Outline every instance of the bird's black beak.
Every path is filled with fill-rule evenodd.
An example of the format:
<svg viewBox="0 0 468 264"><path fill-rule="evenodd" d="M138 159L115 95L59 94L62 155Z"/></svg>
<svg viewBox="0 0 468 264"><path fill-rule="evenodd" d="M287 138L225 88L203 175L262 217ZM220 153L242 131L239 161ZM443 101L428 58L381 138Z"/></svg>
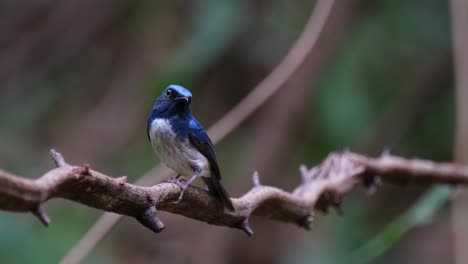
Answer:
<svg viewBox="0 0 468 264"><path fill-rule="evenodd" d="M192 98L188 97L182 96L184 97L178 97L174 99L178 101L182 100L186 102L186 103L190 103L191 99Z"/></svg>

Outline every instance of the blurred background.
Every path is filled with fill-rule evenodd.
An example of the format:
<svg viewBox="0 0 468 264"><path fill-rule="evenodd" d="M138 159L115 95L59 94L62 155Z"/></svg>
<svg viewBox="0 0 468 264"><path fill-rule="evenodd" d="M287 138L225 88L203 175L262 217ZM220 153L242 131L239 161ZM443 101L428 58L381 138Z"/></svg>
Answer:
<svg viewBox="0 0 468 264"><path fill-rule="evenodd" d="M279 63L302 31L315 1L260 0L242 1L218 0L131 1L123 0L34 0L26 1L0 0L0 168L35 179L54 166L47 151L55 147L72 164L90 163L94 169L116 177L126 175L133 182L159 162L146 137L146 119L154 100L168 84L177 83L191 89L194 95L192 111L207 128L237 103ZM218 158L228 190L236 198L251 188L251 173L258 169L262 183L292 190L300 181L298 165L316 165L332 151L347 149L376 156L386 148L398 155L444 161L453 160L454 110L454 86L449 5L447 1L349 0L337 1L318 43L302 66L272 99L217 146ZM251 223L256 235L250 239L238 230L214 226L162 212L161 217L167 227L162 234L153 234L133 219L125 218L93 250L83 263L416 263L453 263L449 196L444 190L410 184L406 186L383 185L376 194L368 197L363 189L357 189L348 195L343 205L343 217L332 211L326 216L318 214L312 231L307 232L295 226L254 218ZM30 214L0 213L0 263L56 263L69 251L103 212L68 201L54 199L45 204L53 223L46 229Z"/></svg>

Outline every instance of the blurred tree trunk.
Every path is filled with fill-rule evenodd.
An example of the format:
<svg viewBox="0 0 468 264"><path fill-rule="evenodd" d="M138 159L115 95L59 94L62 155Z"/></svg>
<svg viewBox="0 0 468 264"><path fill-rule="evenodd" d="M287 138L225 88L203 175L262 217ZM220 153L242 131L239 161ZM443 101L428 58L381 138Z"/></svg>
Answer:
<svg viewBox="0 0 468 264"><path fill-rule="evenodd" d="M468 163L468 32L466 28L468 25L468 2L464 0L451 0L452 22L453 46L453 51L455 71L456 99L456 123L454 148L455 160L460 163ZM468 263L468 253L467 249L468 245L468 190L459 189L454 200L452 209L453 215L453 230L455 263Z"/></svg>
<svg viewBox="0 0 468 264"><path fill-rule="evenodd" d="M254 131L245 161L246 167L239 175L251 175L254 170L259 170L261 182L269 185L291 187L301 179L286 176L298 175L296 165L291 173L291 163L295 161L293 152L297 145L301 144L302 132L306 130L303 125L311 122L307 118L306 112L315 87L319 84L321 75L328 64L334 52L349 31L346 30L352 22L359 0L353 1L337 2L317 46L311 53L303 67L286 83L284 88L279 92L259 115L254 127ZM285 256L287 252L302 240L307 233L293 226L280 226L275 223L262 221L262 223L252 223L256 236L248 241L243 237L238 237L232 240L219 240L225 244L224 261L230 263L273 263L278 262L280 256ZM245 189L250 188L250 182L243 181L240 185Z"/></svg>
<svg viewBox="0 0 468 264"><path fill-rule="evenodd" d="M358 144L358 149L370 155L378 155L386 148L394 149L399 146L405 137L411 131L420 123L419 121L424 117L434 104L438 103L440 99L448 90L446 84L452 80L452 62L450 54L448 52L429 58L428 62L420 66L418 74L416 75L414 88L405 96L386 109L377 122L370 130L369 134L363 138L362 143Z"/></svg>

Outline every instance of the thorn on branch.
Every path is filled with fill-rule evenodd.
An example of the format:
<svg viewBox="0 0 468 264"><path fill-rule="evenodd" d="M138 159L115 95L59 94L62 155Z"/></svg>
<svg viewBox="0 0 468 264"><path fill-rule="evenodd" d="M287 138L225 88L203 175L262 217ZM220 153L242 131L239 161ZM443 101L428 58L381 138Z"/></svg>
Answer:
<svg viewBox="0 0 468 264"><path fill-rule="evenodd" d="M335 209L336 213L340 216L343 216L343 210L341 206L341 205L343 201L343 196L339 194L336 194L332 196L333 201L332 199L331 206Z"/></svg>
<svg viewBox="0 0 468 264"><path fill-rule="evenodd" d="M330 207L334 208L340 216L344 213L343 212L341 208L341 204L343 199L341 194L332 192L333 191L324 191L317 202L316 206L317 210L324 213L324 214L328 214L329 210Z"/></svg>
<svg viewBox="0 0 468 264"><path fill-rule="evenodd" d="M116 179L119 183L119 185L123 186L127 181L128 180L127 176L124 176L120 177L116 178Z"/></svg>
<svg viewBox="0 0 468 264"><path fill-rule="evenodd" d="M363 184L366 189L366 193L367 195L371 195L375 193L380 185L382 184L381 178L377 176L368 176L363 178Z"/></svg>
<svg viewBox="0 0 468 264"><path fill-rule="evenodd" d="M391 151L389 147L385 147L382 152L381 157L384 157L391 156Z"/></svg>
<svg viewBox="0 0 468 264"><path fill-rule="evenodd" d="M151 230L156 233L160 233L161 231L165 229L165 225L162 222L158 217L157 215L157 211L155 206L150 206L152 207L147 208L140 216L135 218L140 222L140 223Z"/></svg>
<svg viewBox="0 0 468 264"><path fill-rule="evenodd" d="M318 178L318 177L320 174L321 166L319 165L314 167L310 169L307 168L307 166L303 165L300 165L299 169L301 177L301 180L303 184L309 182L314 179Z"/></svg>
<svg viewBox="0 0 468 264"><path fill-rule="evenodd" d="M45 211L42 204L38 204L35 209L32 210L32 212L46 227L51 223L50 218Z"/></svg>
<svg viewBox="0 0 468 264"><path fill-rule="evenodd" d="M343 210L341 206L341 200L340 202L332 205L336 212L339 216L343 216L344 214Z"/></svg>
<svg viewBox="0 0 468 264"><path fill-rule="evenodd" d="M313 222L313 218L314 219L312 214L310 214L306 216L298 221L297 224L301 227L307 230L311 230L311 226Z"/></svg>
<svg viewBox="0 0 468 264"><path fill-rule="evenodd" d="M242 230L249 236L253 236L254 232L250 226L249 223L248 218L245 219L240 223L239 224L237 227Z"/></svg>
<svg viewBox="0 0 468 264"><path fill-rule="evenodd" d="M299 168L300 172L301 180L302 183L306 183L308 179L308 177L307 177L309 173L309 172L307 168L304 164L301 164Z"/></svg>
<svg viewBox="0 0 468 264"><path fill-rule="evenodd" d="M90 170L91 165L89 164L84 164L83 167L83 173L82 171L81 175L91 175Z"/></svg>
<svg viewBox="0 0 468 264"><path fill-rule="evenodd" d="M91 175L91 171L90 166L89 164L85 164L81 167L77 167L72 170L72 173L74 173L76 179L80 178L82 176L89 176Z"/></svg>
<svg viewBox="0 0 468 264"><path fill-rule="evenodd" d="M58 152L54 149L51 149L50 152L50 154L54 162L57 167L63 167L67 165L68 165L65 160L63 156Z"/></svg>
<svg viewBox="0 0 468 264"><path fill-rule="evenodd" d="M253 186L256 187L260 187L261 185L259 177L259 175L258 171L255 171L252 177L253 182Z"/></svg>

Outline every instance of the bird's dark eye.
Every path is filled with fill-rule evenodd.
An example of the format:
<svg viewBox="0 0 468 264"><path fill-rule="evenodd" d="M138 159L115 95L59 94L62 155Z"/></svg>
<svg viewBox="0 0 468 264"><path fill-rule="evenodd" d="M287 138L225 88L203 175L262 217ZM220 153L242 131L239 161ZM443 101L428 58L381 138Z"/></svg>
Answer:
<svg viewBox="0 0 468 264"><path fill-rule="evenodd" d="M166 91L166 96L169 97L172 95L173 91L170 89Z"/></svg>

